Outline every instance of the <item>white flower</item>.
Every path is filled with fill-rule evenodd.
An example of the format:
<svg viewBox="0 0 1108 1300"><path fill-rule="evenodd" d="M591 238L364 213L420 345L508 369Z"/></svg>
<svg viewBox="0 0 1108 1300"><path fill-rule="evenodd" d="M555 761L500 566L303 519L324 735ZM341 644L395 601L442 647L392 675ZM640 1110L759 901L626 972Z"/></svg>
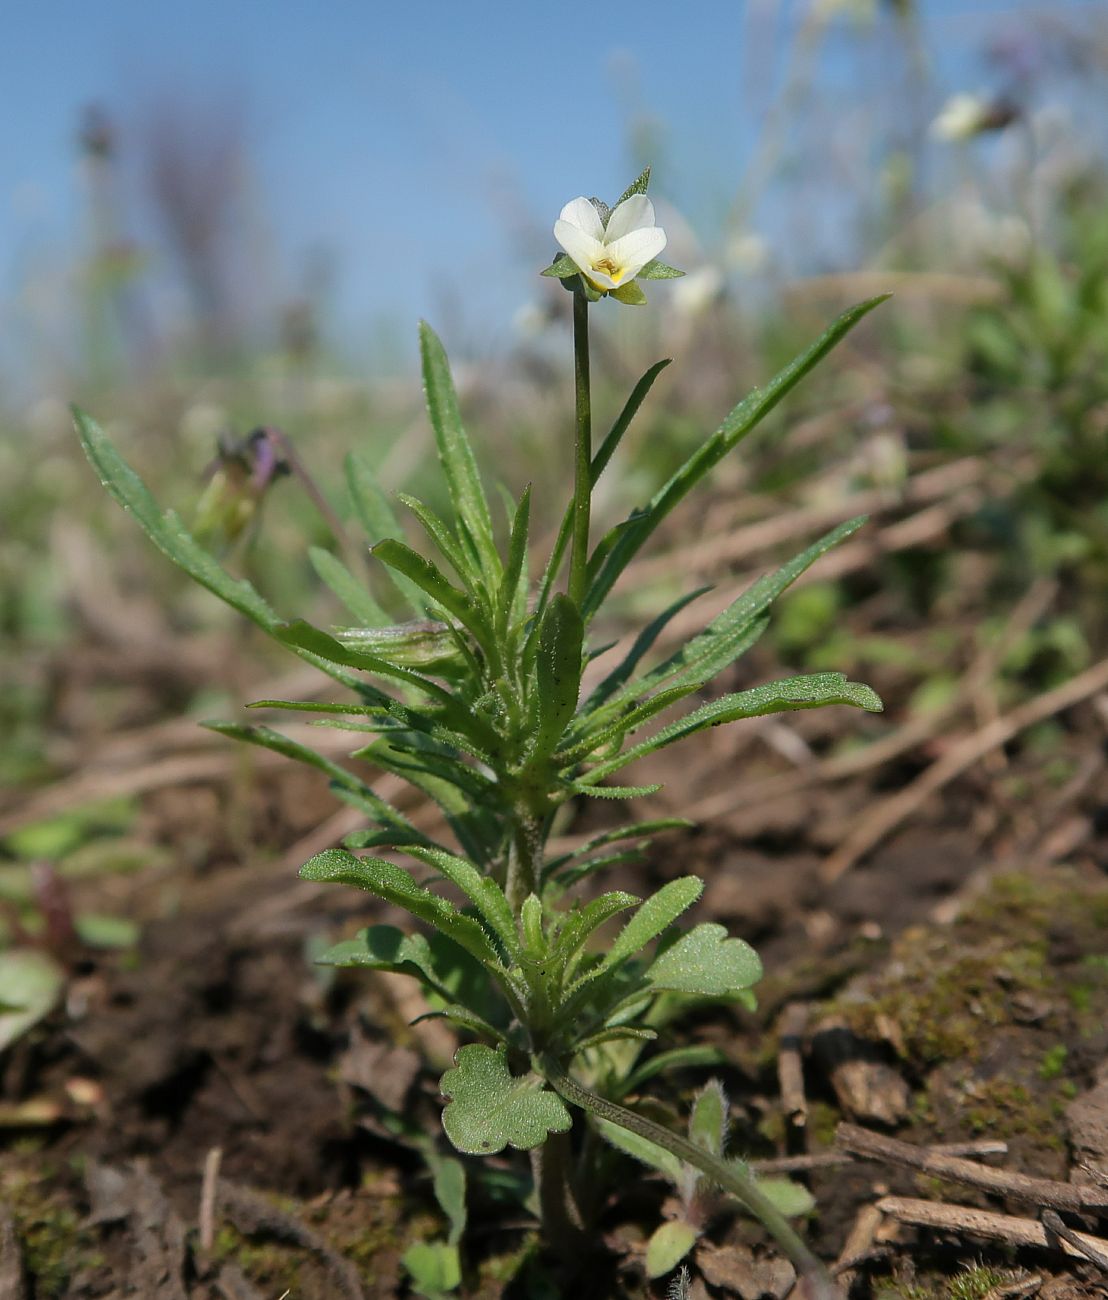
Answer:
<svg viewBox="0 0 1108 1300"><path fill-rule="evenodd" d="M579 197L566 204L554 226L554 237L581 272L597 290L607 292L630 283L645 265L660 254L667 242L664 230L657 226L653 204L644 194L635 194L616 206L605 225L596 206L586 197Z"/></svg>
<svg viewBox="0 0 1108 1300"><path fill-rule="evenodd" d="M988 107L981 97L967 93L959 93L951 96L931 124L930 133L933 138L948 141L959 141L971 138L982 130L988 119Z"/></svg>

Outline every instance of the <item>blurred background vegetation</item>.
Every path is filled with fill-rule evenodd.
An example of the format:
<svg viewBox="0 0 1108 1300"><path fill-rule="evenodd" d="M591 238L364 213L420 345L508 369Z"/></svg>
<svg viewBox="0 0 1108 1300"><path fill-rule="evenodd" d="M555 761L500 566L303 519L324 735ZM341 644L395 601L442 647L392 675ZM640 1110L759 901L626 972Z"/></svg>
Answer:
<svg viewBox="0 0 1108 1300"><path fill-rule="evenodd" d="M66 404L74 400L99 417L163 502L206 524L211 545L285 612L337 618L308 560L307 546L343 547L342 455L356 447L389 487L435 497L436 487L410 341L419 309L434 315L456 367L466 417L489 473L513 487L563 481L570 463L568 295L536 274L553 251L549 228L558 205L586 186L617 193L645 161L654 164L654 196L684 281L655 288L645 312L604 305L593 315L601 418L659 355L675 358L633 431L601 510L623 514L752 386L766 379L846 304L888 288L896 294L722 472L709 507L681 514L624 598L634 613L655 609L691 576L732 585L859 506L875 513L868 544L818 573L783 605L769 653L790 665L879 675L898 724L955 706L966 669L1008 627L996 673L968 704L981 719L1081 672L1103 653L1108 572L1108 81L1108 10L1102 5L975 5L905 0L762 1L729 16L723 56L707 12L695 33L652 31L640 8L576 70L555 30L533 18L504 38L527 44L535 22L555 46L530 50L481 111L545 122L541 152L512 170L490 160L457 189L432 186L433 164L415 159L409 188L375 193L364 220L378 232L369 279L348 269L359 248L308 241L291 254L274 234L290 195L267 191L261 161L288 146L288 178L312 140L252 122L250 85L192 86L166 48L135 90L125 77L73 113L53 164L72 162L67 230L12 241L2 314L0 433L1 781L17 793L76 771L103 736L187 711L203 716L242 701L276 665L232 616L158 558L97 487L75 444ZM734 72L733 97L714 106L717 132L666 117L673 95L695 95L697 60L723 57ZM284 432L274 454L306 472L255 476L258 446L241 440L263 425ZM562 66L525 111L513 96L528 59ZM678 68L671 88L648 74L668 41ZM465 48L456 94L488 72ZM535 499L540 529L556 519L560 501L544 490ZM425 35L431 66L451 39L432 22ZM317 20L300 14L283 37L291 44ZM484 235L471 231L475 191L484 205ZM332 504L331 518L305 488L306 475ZM232 526L217 496L237 492ZM595 142L583 123L603 103ZM311 192L295 198L310 231ZM379 56L389 58L387 23L377 32Z"/></svg>

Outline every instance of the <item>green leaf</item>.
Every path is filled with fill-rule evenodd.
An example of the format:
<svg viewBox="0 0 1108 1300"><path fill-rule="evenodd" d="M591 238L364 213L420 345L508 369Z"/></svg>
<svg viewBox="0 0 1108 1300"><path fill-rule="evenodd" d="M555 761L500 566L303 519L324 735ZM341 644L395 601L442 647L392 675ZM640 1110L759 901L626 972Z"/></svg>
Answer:
<svg viewBox="0 0 1108 1300"><path fill-rule="evenodd" d="M345 460L346 478L353 508L372 546L387 538L401 538L403 533L398 521L367 462L355 453L350 453ZM428 611L428 603L422 592L401 574L390 573L390 579L418 616Z"/></svg>
<svg viewBox="0 0 1108 1300"><path fill-rule="evenodd" d="M514 611L525 612L526 606L527 572L527 556L529 536L530 506L532 489L529 483L525 488L513 517L508 552L508 562L496 598L496 614L498 632L502 640Z"/></svg>
<svg viewBox="0 0 1108 1300"><path fill-rule="evenodd" d="M695 1245L700 1235L699 1230L687 1221L678 1219L665 1222L652 1235L647 1246L645 1266L648 1279L656 1279L673 1270Z"/></svg>
<svg viewBox="0 0 1108 1300"><path fill-rule="evenodd" d="M612 759L601 763L590 770L582 781L587 784L611 774L637 759L707 728L742 719L786 711L794 711L836 704L846 704L876 712L883 708L880 698L867 685L848 681L843 673L820 673L786 679L720 698L701 707Z"/></svg>
<svg viewBox="0 0 1108 1300"><path fill-rule="evenodd" d="M479 558L468 554L464 546L455 538L446 522L416 497L401 492L397 494L398 499L409 508L423 527L425 532L454 570L472 597L482 578Z"/></svg>
<svg viewBox="0 0 1108 1300"><path fill-rule="evenodd" d="M641 902L636 896L620 891L606 893L569 913L554 945L554 953L557 962L563 970L596 929L620 912Z"/></svg>
<svg viewBox="0 0 1108 1300"><path fill-rule="evenodd" d="M469 861L441 850L414 845L409 851L412 855L434 867L461 890L475 906L489 928L500 940L508 954L514 959L518 956L520 945L512 910L502 889L491 877L482 875Z"/></svg>
<svg viewBox="0 0 1108 1300"><path fill-rule="evenodd" d="M533 704L535 719L531 750L532 758L544 758L555 750L576 708L582 671L583 625L575 604L568 596L559 593L552 599L543 616L539 636Z"/></svg>
<svg viewBox="0 0 1108 1300"><path fill-rule="evenodd" d="M442 344L430 326L423 322L420 326L420 346L427 408L435 436L440 460L459 524L473 539L479 560L490 584L500 576L501 566L494 540L492 519L470 444L464 430L448 362Z"/></svg>
<svg viewBox="0 0 1108 1300"><path fill-rule="evenodd" d="M467 1220L465 1168L463 1162L451 1156L441 1156L432 1150L425 1157L432 1172L434 1194L439 1205L450 1222L449 1243L457 1246L464 1234Z"/></svg>
<svg viewBox="0 0 1108 1300"><path fill-rule="evenodd" d="M669 882L643 902L614 941L599 967L585 976L586 980L597 974L611 970L635 954L665 930L679 916L700 897L704 887L703 882L696 877L686 876Z"/></svg>
<svg viewBox="0 0 1108 1300"><path fill-rule="evenodd" d="M445 998L451 997L435 967L431 946L422 934L407 935L393 926L381 924L362 929L352 938L337 943L315 958L315 964L341 968L384 970L413 976Z"/></svg>
<svg viewBox="0 0 1108 1300"><path fill-rule="evenodd" d="M13 949L0 952L0 1053L6 1049L50 1012L58 1002L66 983L66 974L63 968L45 953L32 949Z"/></svg>
<svg viewBox="0 0 1108 1300"><path fill-rule="evenodd" d="M662 788L660 784L654 784L639 786L616 786L587 783L583 781L568 781L565 786L567 794L578 794L593 797L620 800L643 798L658 792Z"/></svg>
<svg viewBox="0 0 1108 1300"><path fill-rule="evenodd" d="M648 188L651 174L651 166L646 166L635 180L621 195L613 206L612 211L626 200L636 194L645 194Z"/></svg>
<svg viewBox="0 0 1108 1300"><path fill-rule="evenodd" d="M756 1184L758 1190L772 1202L779 1212L788 1217L798 1217L812 1213L816 1206L816 1201L809 1191L803 1186L783 1177L766 1177L757 1179Z"/></svg>
<svg viewBox="0 0 1108 1300"><path fill-rule="evenodd" d="M498 966L498 957L491 939L479 922L458 912L452 904L419 885L407 871L380 858L358 858L344 850L332 849L316 855L300 869L300 878L311 881L348 884L368 891L407 910L448 936L484 965Z"/></svg>
<svg viewBox="0 0 1108 1300"><path fill-rule="evenodd" d="M435 565L401 542L394 539L386 539L373 547L373 554L391 568L406 578L473 633L479 641L487 640L487 632L469 595L455 588Z"/></svg>
<svg viewBox="0 0 1108 1300"><path fill-rule="evenodd" d="M612 1145L640 1162L660 1172L676 1186L680 1184L684 1166L679 1158L664 1148L629 1130L608 1120L594 1116L592 1120L598 1132Z"/></svg>
<svg viewBox="0 0 1108 1300"><path fill-rule="evenodd" d="M883 295L857 305L845 312L803 353L774 377L764 389L754 391L730 413L713 435L701 445L655 494L645 509L635 513L627 525L621 529L602 566L590 584L582 614L587 619L594 614L627 565L660 523L694 486L760 422L782 399L865 315L889 296Z"/></svg>
<svg viewBox="0 0 1108 1300"><path fill-rule="evenodd" d="M506 1035L473 1010L460 1004L452 1003L420 1015L410 1022L413 1026L426 1020L443 1019L481 1037L486 1037L499 1044L507 1046L508 1041Z"/></svg>
<svg viewBox="0 0 1108 1300"><path fill-rule="evenodd" d="M568 255L564 254L556 255L551 264L542 270L541 275L565 280L579 273L579 268Z"/></svg>
<svg viewBox="0 0 1108 1300"><path fill-rule="evenodd" d="M599 683L588 699L584 711L586 727L590 719L588 715L621 689L629 680L642 658L646 655L668 623L689 604L712 589L706 586L697 589L677 599L645 627L638 635L622 661ZM621 697L630 692L621 692ZM638 683L634 689L638 693Z"/></svg>
<svg viewBox="0 0 1108 1300"><path fill-rule="evenodd" d="M319 547L311 546L308 552L311 564L317 575L332 591L355 619L367 628L382 627L392 621L377 603L362 583L358 581L335 555Z"/></svg>
<svg viewBox="0 0 1108 1300"><path fill-rule="evenodd" d="M432 620L413 620L408 622L386 626L336 629L334 635L341 645L353 650L378 656L400 666L432 672L440 676L456 675L465 666L453 630L447 624Z"/></svg>
<svg viewBox="0 0 1108 1300"><path fill-rule="evenodd" d="M134 920L124 917L95 913L82 912L74 918L74 927L80 940L89 947L105 949L124 949L136 947L141 936L141 928Z"/></svg>
<svg viewBox="0 0 1108 1300"><path fill-rule="evenodd" d="M409 1247L401 1257L401 1262L412 1278L412 1291L428 1300L438 1300L461 1285L461 1265L457 1243L437 1241L433 1242L418 1242Z"/></svg>
<svg viewBox="0 0 1108 1300"><path fill-rule="evenodd" d="M641 1085L665 1070L707 1065L721 1065L727 1063L727 1058L718 1047L705 1044L695 1044L659 1053L640 1065L622 1081L619 1091L620 1097L636 1091Z"/></svg>
<svg viewBox="0 0 1108 1300"><path fill-rule="evenodd" d="M456 722L468 720L467 712L459 708L453 695L442 686L428 678L379 655L368 653L349 646L303 620L298 619L281 626L274 632L278 640L292 647L307 650L321 659L402 682L428 695L445 707Z"/></svg>
<svg viewBox="0 0 1108 1300"><path fill-rule="evenodd" d="M509 1073L505 1054L481 1044L469 1044L458 1050L455 1067L441 1076L440 1091L451 1100L443 1112L443 1127L455 1148L468 1154L494 1154L508 1146L525 1151L542 1144L550 1132L567 1132L571 1126L571 1118L560 1096L542 1087L542 1080L535 1076L514 1077Z"/></svg>
<svg viewBox="0 0 1108 1300"><path fill-rule="evenodd" d="M691 1141L716 1156L723 1156L729 1124L727 1096L720 1081L714 1078L709 1080L695 1096L690 1113L688 1132Z"/></svg>
<svg viewBox="0 0 1108 1300"><path fill-rule="evenodd" d="M644 265L638 273L639 278L655 280L683 277L686 273L683 271L668 265L655 258Z"/></svg>
<svg viewBox="0 0 1108 1300"><path fill-rule="evenodd" d="M723 997L748 988L761 979L763 973L761 961L749 944L738 938L728 938L725 927L715 923L705 923L696 926L657 956L646 973L646 979L655 989L712 997Z"/></svg>
<svg viewBox="0 0 1108 1300"><path fill-rule="evenodd" d="M611 297L625 305L646 305L648 300L644 291L636 282L632 280L609 291Z"/></svg>
<svg viewBox="0 0 1108 1300"><path fill-rule="evenodd" d="M423 843L426 839L404 815L374 793L370 787L346 769L315 751L263 725L248 725L217 721L205 721L201 725L210 730L243 742L266 748L316 768L326 774L336 786L356 796L361 804L383 825L393 827L414 835ZM281 702L266 701L271 708Z"/></svg>

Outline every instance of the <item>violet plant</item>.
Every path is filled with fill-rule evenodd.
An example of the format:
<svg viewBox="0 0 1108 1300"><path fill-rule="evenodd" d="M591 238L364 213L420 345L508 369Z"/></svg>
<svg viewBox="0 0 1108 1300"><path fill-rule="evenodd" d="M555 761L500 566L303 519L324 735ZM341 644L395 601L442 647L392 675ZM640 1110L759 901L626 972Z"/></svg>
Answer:
<svg viewBox="0 0 1108 1300"><path fill-rule="evenodd" d="M547 844L558 810L588 798L622 800L656 790L610 783L633 762L725 722L840 703L879 711L876 693L834 671L792 677L698 703L698 696L765 631L772 602L820 556L862 526L863 518L846 521L751 587L671 654L653 652L666 626L700 592L682 596L657 616L586 690L585 666L614 652L592 642L592 625L628 565L674 508L881 299L846 310L803 354L738 405L641 508L594 541L590 534L591 497L666 360L647 370L598 446L592 443L588 330L590 309L605 297L630 306L646 302L640 282L682 274L658 260L666 241L647 196L648 168L612 207L583 196L566 205L553 231L563 250L544 271L572 293L576 419L574 484L552 552L535 572L529 532L531 486L510 502L506 527L498 529L463 424L444 349L427 324L419 332L427 406L453 511L444 518L413 497L399 497L427 534L435 559L409 547L384 493L360 457L347 460L350 507L368 536L374 563L409 607L410 620L397 623L361 579L330 552L312 552L317 573L349 610L352 626L328 630L280 617L248 582L229 575L171 512L164 512L87 414L75 415L84 446L103 483L165 553L199 582L334 680L349 697L328 703L264 700L252 706L314 713L362 737L353 755L377 771L401 776L437 803L451 834L437 839L419 829L365 779L265 725L208 723L224 735L272 749L327 772L336 795L364 813L368 827L308 861L300 876L359 888L410 912L427 930L372 925L321 958L326 965L402 972L420 982L431 1009L469 1038L441 1079L444 1132L458 1152L488 1156L509 1147L530 1151L543 1233L559 1254L586 1240L606 1138L688 1184L690 1226L666 1253L674 1265L702 1227L708 1185L734 1197L764 1224L818 1295L831 1291L825 1272L788 1222L778 1198L723 1152L719 1134L705 1141L695 1117L687 1137L630 1108L626 1100L665 1070L702 1060L703 1048L663 1046L671 1025L689 1005L715 999L749 1004L762 967L753 948L712 922L681 930L678 919L702 895L701 879L681 875L644 899L620 890L579 897L581 883L635 854L658 832L688 823L672 818L630 824L596 835L571 853L551 854ZM674 722L655 721L682 704L692 706ZM396 863L406 856L423 874Z"/></svg>

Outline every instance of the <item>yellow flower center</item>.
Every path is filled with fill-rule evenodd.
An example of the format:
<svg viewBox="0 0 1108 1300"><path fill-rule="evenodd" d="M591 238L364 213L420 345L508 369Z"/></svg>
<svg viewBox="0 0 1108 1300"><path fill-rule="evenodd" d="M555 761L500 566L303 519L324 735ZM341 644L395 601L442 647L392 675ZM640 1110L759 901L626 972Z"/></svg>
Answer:
<svg viewBox="0 0 1108 1300"><path fill-rule="evenodd" d="M600 271L608 275L614 282L618 283L623 273L623 268L613 259L609 257L603 257L594 263L593 269Z"/></svg>

